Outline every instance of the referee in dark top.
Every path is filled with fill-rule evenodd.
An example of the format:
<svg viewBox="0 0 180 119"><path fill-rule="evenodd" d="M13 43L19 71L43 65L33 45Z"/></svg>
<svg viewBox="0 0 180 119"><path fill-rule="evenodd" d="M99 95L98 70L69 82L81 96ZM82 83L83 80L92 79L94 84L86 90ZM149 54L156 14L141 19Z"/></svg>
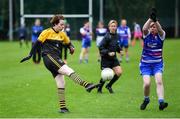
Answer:
<svg viewBox="0 0 180 119"><path fill-rule="evenodd" d="M103 40L101 42L99 47L101 58L101 70L103 70L105 68L111 68L114 72L115 74L113 78L106 86L106 87L110 93L114 93L113 88L112 90L112 85L116 82L121 75L122 73L122 69L116 55L116 52L120 52L119 53L122 51L120 46L118 42L118 36L116 32L117 30L117 21L113 20L111 20L108 25L109 29L109 31L105 36ZM102 88L105 83L101 77L100 82L100 86L98 88L98 93L102 93Z"/></svg>
<svg viewBox="0 0 180 119"><path fill-rule="evenodd" d="M98 86L91 83L89 83L81 79L80 77L74 70L64 63L59 54L60 54L61 50L62 44L65 44L69 49L71 54L73 54L74 50L74 48L70 41L69 37L62 31L64 28L64 17L61 15L54 15L51 20L50 23L53 25L52 28L45 29L39 36L38 39L33 46L28 56L22 59L21 62L23 62L30 59L31 58L33 53L35 52L38 47L42 47L42 55L44 63L44 64L46 67L52 74L55 79L57 85L58 91L60 108L60 112L63 113L69 112L68 108L66 107L65 98L65 84L64 75L68 76L71 79L75 82L84 87L89 92L94 88Z"/></svg>

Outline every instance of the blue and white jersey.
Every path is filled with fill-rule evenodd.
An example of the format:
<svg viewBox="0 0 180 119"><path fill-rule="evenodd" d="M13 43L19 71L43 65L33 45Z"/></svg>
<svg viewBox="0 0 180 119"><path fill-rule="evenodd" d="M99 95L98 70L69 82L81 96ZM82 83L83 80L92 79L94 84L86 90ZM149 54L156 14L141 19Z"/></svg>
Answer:
<svg viewBox="0 0 180 119"><path fill-rule="evenodd" d="M32 38L31 38L33 43L36 42L40 34L43 30L43 27L41 26L33 26L32 29Z"/></svg>
<svg viewBox="0 0 180 119"><path fill-rule="evenodd" d="M101 36L105 36L106 32L107 34L107 29L105 28L96 28L96 33L97 37Z"/></svg>
<svg viewBox="0 0 180 119"><path fill-rule="evenodd" d="M158 63L163 62L162 54L163 46L163 42L165 38L165 31L162 37L158 34L154 35L150 33L149 32L146 36L142 36L144 37L144 45L141 58L141 63Z"/></svg>
<svg viewBox="0 0 180 119"><path fill-rule="evenodd" d="M82 38L82 40L86 41L90 41L91 39L90 30L86 28L82 27L81 29L80 27L80 31ZM84 35L83 36L83 34L84 34Z"/></svg>
<svg viewBox="0 0 180 119"><path fill-rule="evenodd" d="M122 41L125 40L129 40L131 37L130 28L128 26L122 27L124 26L120 26L117 28L117 32L118 34L120 39L118 40Z"/></svg>
<svg viewBox="0 0 180 119"><path fill-rule="evenodd" d="M96 45L99 46L101 41L102 41L107 32L107 29L105 28L96 28Z"/></svg>

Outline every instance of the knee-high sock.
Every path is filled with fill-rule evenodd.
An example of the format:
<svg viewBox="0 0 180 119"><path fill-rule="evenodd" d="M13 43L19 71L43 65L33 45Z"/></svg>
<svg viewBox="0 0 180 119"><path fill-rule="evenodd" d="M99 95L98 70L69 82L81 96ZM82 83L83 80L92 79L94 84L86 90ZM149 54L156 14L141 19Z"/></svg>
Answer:
<svg viewBox="0 0 180 119"><path fill-rule="evenodd" d="M82 86L85 87L89 84L89 83L81 79L79 75L75 72L71 73L69 77L76 83L77 83Z"/></svg>
<svg viewBox="0 0 180 119"><path fill-rule="evenodd" d="M99 82L100 84L98 90L102 90L102 88L105 83L105 81L103 81L102 77Z"/></svg>
<svg viewBox="0 0 180 119"><path fill-rule="evenodd" d="M118 80L119 76L115 75L114 75L113 79L106 85L110 87Z"/></svg>
<svg viewBox="0 0 180 119"><path fill-rule="evenodd" d="M60 108L66 108L65 97L65 88L58 88L58 92L59 100L59 104Z"/></svg>

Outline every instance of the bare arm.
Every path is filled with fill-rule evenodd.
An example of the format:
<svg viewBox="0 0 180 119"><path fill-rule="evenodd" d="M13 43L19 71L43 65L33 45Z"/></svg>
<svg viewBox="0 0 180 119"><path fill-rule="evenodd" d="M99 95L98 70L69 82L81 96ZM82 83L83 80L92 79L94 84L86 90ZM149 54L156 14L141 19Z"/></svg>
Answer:
<svg viewBox="0 0 180 119"><path fill-rule="evenodd" d="M149 33L148 29L149 29L151 22L154 22L149 18L144 25L142 31L143 29L143 34L146 35Z"/></svg>
<svg viewBox="0 0 180 119"><path fill-rule="evenodd" d="M156 20L155 24L157 28L158 32L158 33L162 38L165 32L162 28L159 22L157 21Z"/></svg>

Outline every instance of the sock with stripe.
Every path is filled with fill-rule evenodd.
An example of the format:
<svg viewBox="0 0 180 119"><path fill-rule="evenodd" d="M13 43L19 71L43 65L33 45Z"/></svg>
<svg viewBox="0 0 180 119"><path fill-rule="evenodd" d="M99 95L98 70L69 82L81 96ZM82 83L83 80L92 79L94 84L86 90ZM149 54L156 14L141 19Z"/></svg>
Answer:
<svg viewBox="0 0 180 119"><path fill-rule="evenodd" d="M61 109L66 108L65 97L65 88L58 88L59 104L60 108Z"/></svg>
<svg viewBox="0 0 180 119"><path fill-rule="evenodd" d="M69 79L71 79L76 83L84 87L88 87L87 86L89 83L81 79L79 75L75 72L71 73L69 77L71 78Z"/></svg>

